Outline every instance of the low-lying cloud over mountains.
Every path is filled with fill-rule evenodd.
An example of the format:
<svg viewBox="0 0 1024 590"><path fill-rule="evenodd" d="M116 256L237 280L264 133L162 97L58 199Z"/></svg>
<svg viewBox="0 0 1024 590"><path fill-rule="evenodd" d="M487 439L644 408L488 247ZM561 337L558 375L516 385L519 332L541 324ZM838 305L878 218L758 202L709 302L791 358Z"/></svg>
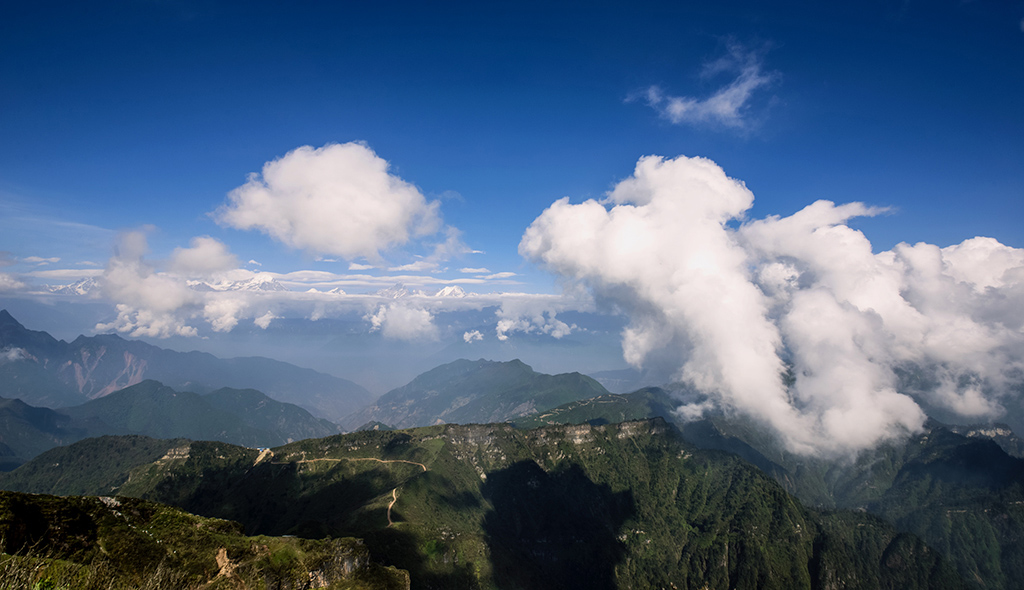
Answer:
<svg viewBox="0 0 1024 590"><path fill-rule="evenodd" d="M676 376L715 396L720 405L756 417L778 432L791 450L801 453L842 454L870 447L883 440L920 430L925 420L924 403L975 421L998 417L1009 404L1019 405L1024 338L1021 300L1024 275L1024 252L980 236L943 249L930 243L902 244L876 254L866 236L845 224L852 217L877 215L884 210L857 203L839 205L821 200L788 217L745 218L755 198L742 182L728 177L714 162L701 158L666 159L652 156L640 159L632 176L616 185L603 200L573 204L566 198L553 203L525 232L519 252L569 281L586 286L605 307L626 313L630 322L622 335L624 358L635 366L659 364L675 367ZM899 376L915 369L926 369L930 382L900 381Z"/></svg>

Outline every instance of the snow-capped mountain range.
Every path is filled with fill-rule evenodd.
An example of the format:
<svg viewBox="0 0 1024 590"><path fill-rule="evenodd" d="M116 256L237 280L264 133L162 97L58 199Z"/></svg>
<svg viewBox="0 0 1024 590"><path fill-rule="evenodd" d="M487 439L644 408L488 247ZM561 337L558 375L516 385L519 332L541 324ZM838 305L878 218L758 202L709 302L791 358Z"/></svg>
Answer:
<svg viewBox="0 0 1024 590"><path fill-rule="evenodd" d="M268 273L260 273L247 280L235 281L209 282L189 279L186 283L190 289L200 292L280 292L290 290ZM436 291L415 290L406 288L404 284L399 283L377 291L371 294L388 299L400 299L410 297L464 298L473 295L457 285L446 286ZM94 276L64 285L52 285L47 288L52 294L86 296L99 288L99 282ZM322 292L337 295L346 295L346 291L338 287ZM309 291L316 292L316 288Z"/></svg>
<svg viewBox="0 0 1024 590"><path fill-rule="evenodd" d="M374 294L382 298L395 299L399 299L409 297L431 297L454 298L463 298L471 295L459 286L455 285L446 286L435 292L428 292L421 290L410 290L400 283L387 288L376 291Z"/></svg>
<svg viewBox="0 0 1024 590"><path fill-rule="evenodd" d="M48 286L48 290L52 293L60 295L77 295L81 296L88 295L99 288L99 284L95 277L88 277L67 285L52 285Z"/></svg>
<svg viewBox="0 0 1024 590"><path fill-rule="evenodd" d="M191 280L186 283L192 290L205 292L214 291L277 292L290 290L267 273L260 273L247 280L237 281L225 281L211 284L203 281L199 281Z"/></svg>

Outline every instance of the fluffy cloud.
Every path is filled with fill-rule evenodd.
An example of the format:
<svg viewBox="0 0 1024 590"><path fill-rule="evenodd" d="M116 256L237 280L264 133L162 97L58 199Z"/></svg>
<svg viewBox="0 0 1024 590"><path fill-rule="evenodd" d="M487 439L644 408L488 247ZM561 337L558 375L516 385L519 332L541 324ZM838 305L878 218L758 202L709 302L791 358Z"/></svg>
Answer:
<svg viewBox="0 0 1024 590"><path fill-rule="evenodd" d="M675 124L719 124L735 128L745 127L748 123L746 112L755 91L768 85L776 78L774 74L764 72L760 55L734 43L729 45L727 55L706 65L701 76L708 79L725 73L734 76L732 81L704 99L682 96L668 96L658 85L650 86L639 96L632 97L631 100L642 99L664 118Z"/></svg>
<svg viewBox="0 0 1024 590"><path fill-rule="evenodd" d="M189 248L175 248L172 254L170 264L170 271L183 276L194 277L207 277L238 268L239 264L238 259L231 253L226 245L211 237L203 236L191 239Z"/></svg>
<svg viewBox="0 0 1024 590"><path fill-rule="evenodd" d="M393 303L386 305L381 305L376 312L365 317L371 324L371 331L380 331L384 337L392 339L413 341L418 340L437 340L439 331L433 322L433 315L427 310L400 303Z"/></svg>
<svg viewBox="0 0 1024 590"><path fill-rule="evenodd" d="M1024 252L981 237L944 249L926 244L901 244L892 251L874 254L867 237L845 224L852 217L878 214L881 210L856 203L839 206L822 200L787 218L770 217L736 226L754 202L752 192L707 159L645 157L638 162L633 176L619 183L604 200L572 204L566 199L555 202L524 233L519 252L571 281L587 285L598 299L624 312L631 321L622 334L623 357L636 367L671 362L678 377L711 394L720 406L751 415L774 429L793 452L838 454L857 451L919 429L926 418L917 401L973 418L997 416L1023 350ZM900 382L900 370L923 369L935 377L928 384ZM708 408L686 408L694 416Z"/></svg>
<svg viewBox="0 0 1024 590"><path fill-rule="evenodd" d="M483 334L478 330L474 330L472 331L468 331L463 334L463 339L466 344L471 343L475 341L483 341Z"/></svg>
<svg viewBox="0 0 1024 590"><path fill-rule="evenodd" d="M96 330L103 331L114 330L135 336L166 337L173 335L192 336L197 335L197 329L184 321L182 312L199 304L198 296L182 281L158 272L143 259L148 250L146 235L141 231L132 231L121 235L115 252L100 280L101 287L106 296L117 302L118 318L110 323L96 325Z"/></svg>
<svg viewBox="0 0 1024 590"><path fill-rule="evenodd" d="M389 164L360 142L316 147L304 146L264 165L261 174L252 174L246 183L230 192L227 203L216 211L215 218L224 225L245 230L257 229L291 247L317 254L337 255L349 259L358 258L379 259L382 251L437 232L441 227L438 201L429 202L416 187L389 172Z"/></svg>
<svg viewBox="0 0 1024 590"><path fill-rule="evenodd" d="M498 340L505 341L509 339L509 334L516 332L548 334L554 338L559 339L569 334L576 328L575 324L571 326L556 318L557 310L551 304L555 302L540 299L520 298L503 300L501 307L495 312L498 319L495 332Z"/></svg>
<svg viewBox="0 0 1024 590"><path fill-rule="evenodd" d="M277 316L272 312L268 311L268 312L254 320L254 324L264 330L266 330L274 319L279 319L279 316Z"/></svg>
<svg viewBox="0 0 1024 590"><path fill-rule="evenodd" d="M99 281L103 294L116 303L117 317L113 321L95 325L98 331L117 331L136 337L197 336L199 332L193 320L201 318L215 331L229 331L250 311L249 294L230 292L201 291L191 288L189 278L229 277L232 272L252 276L252 272L233 269L237 261L224 244L208 237L199 237L192 240L189 248L176 248L168 263L168 270L162 271L144 257L149 250L145 231L131 231L121 235L111 258Z"/></svg>

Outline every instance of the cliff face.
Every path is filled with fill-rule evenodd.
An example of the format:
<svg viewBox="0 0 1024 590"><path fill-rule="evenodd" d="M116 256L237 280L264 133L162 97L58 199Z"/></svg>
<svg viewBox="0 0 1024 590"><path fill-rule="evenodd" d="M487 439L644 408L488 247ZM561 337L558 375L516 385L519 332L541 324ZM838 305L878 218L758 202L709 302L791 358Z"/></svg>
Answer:
<svg viewBox="0 0 1024 590"><path fill-rule="evenodd" d="M142 382L145 378L148 362L127 350L123 350L119 356L114 352L113 357L120 356L120 359L112 358L107 355L108 350L106 346L84 346L71 352L73 358L66 361L61 366L59 373L64 382L74 387L78 393L89 399L94 399Z"/></svg>

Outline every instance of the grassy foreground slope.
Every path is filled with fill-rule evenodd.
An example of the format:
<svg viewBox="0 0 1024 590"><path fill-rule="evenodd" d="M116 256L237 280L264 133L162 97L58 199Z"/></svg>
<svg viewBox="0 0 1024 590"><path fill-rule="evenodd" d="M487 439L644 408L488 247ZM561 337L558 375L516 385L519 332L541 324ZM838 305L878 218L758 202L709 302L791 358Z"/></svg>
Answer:
<svg viewBox="0 0 1024 590"><path fill-rule="evenodd" d="M554 426L525 431L503 424L438 426L398 431L370 431L297 442L262 453L219 443L192 443L132 469L117 493L168 503L198 514L239 521L247 534L294 535L307 538L362 537L375 561L409 571L413 588L483 588L514 589L581 588L791 589L846 588L962 588L964 582L937 554L912 535L902 535L873 516L850 513L821 514L808 510L762 472L731 455L691 448L661 419L618 424Z"/></svg>
<svg viewBox="0 0 1024 590"><path fill-rule="evenodd" d="M158 590L272 588L398 589L407 587L407 574L371 563L367 548L356 539L307 540L303 539L244 536L238 523L196 516L156 503L125 497L60 497L0 491L0 588L74 588L80 590L113 590L147 588Z"/></svg>

